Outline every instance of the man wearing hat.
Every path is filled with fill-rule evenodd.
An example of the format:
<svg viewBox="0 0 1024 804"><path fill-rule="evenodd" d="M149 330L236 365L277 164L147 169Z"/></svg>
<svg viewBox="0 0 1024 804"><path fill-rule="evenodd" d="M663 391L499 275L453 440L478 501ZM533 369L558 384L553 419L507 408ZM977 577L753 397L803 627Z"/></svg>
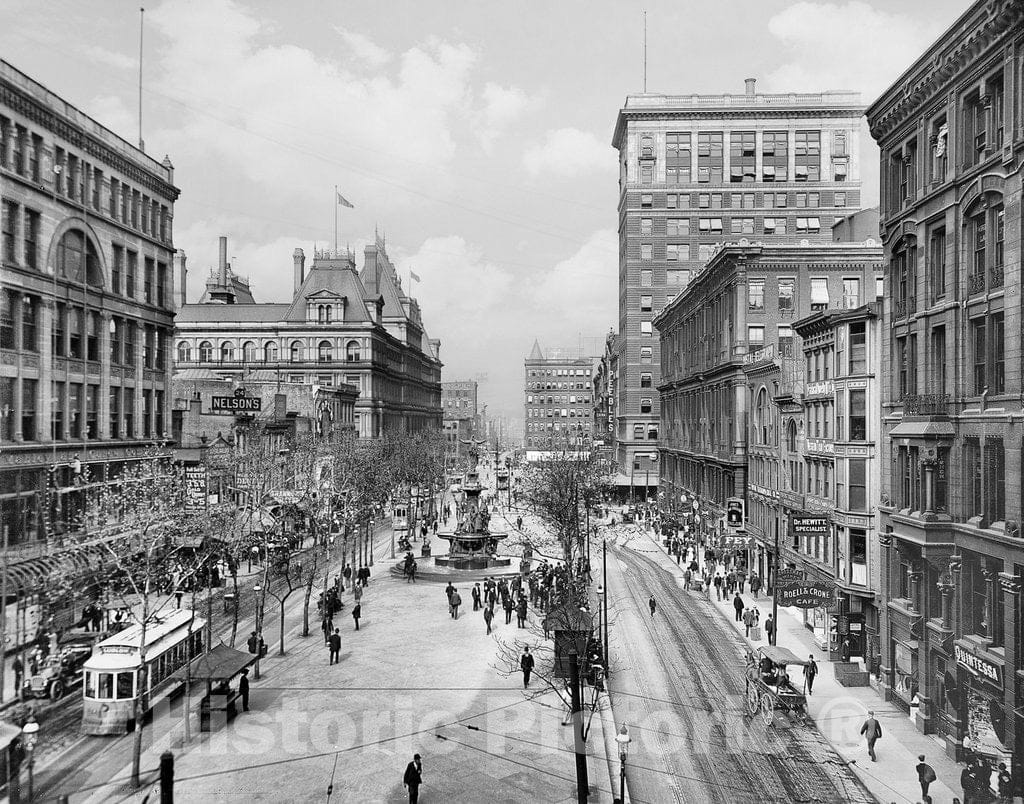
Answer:
<svg viewBox="0 0 1024 804"><path fill-rule="evenodd" d="M930 765L925 762L925 755L918 755L919 762L916 767L922 792L922 799L926 804L930 804L931 798L928 792L930 784L937 779L934 769Z"/></svg>
<svg viewBox="0 0 1024 804"><path fill-rule="evenodd" d="M421 757L418 753L414 755L413 761L409 763L405 771L403 779L403 784L409 789L409 804L417 804L418 800L418 789L422 781L422 774Z"/></svg>

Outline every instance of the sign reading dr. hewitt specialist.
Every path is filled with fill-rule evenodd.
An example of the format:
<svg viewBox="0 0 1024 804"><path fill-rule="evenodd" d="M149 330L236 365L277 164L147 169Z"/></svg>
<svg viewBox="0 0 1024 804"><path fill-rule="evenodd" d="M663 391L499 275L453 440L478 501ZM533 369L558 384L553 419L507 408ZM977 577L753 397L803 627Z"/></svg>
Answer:
<svg viewBox="0 0 1024 804"><path fill-rule="evenodd" d="M237 388L233 396L211 396L211 412L217 413L258 412L262 410L262 399L258 397L246 397L244 388Z"/></svg>
<svg viewBox="0 0 1024 804"><path fill-rule="evenodd" d="M803 535L827 535L829 527L829 519L824 517L802 516L792 516L790 519L790 528L792 534Z"/></svg>

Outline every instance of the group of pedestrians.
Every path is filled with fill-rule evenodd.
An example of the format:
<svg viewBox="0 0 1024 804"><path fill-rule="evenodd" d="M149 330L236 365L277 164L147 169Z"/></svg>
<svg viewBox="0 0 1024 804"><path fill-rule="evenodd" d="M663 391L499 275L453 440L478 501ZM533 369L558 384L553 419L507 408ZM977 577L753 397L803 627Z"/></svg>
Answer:
<svg viewBox="0 0 1024 804"><path fill-rule="evenodd" d="M527 597L527 585L519 575L509 580L486 577L482 583L476 582L471 589L473 611L482 611L487 635L491 634L495 609L499 603L504 612L506 625L510 625L513 614L517 617L517 628L526 628L529 605ZM458 620L458 609L462 602L461 595L450 581L445 589L448 600L450 617Z"/></svg>

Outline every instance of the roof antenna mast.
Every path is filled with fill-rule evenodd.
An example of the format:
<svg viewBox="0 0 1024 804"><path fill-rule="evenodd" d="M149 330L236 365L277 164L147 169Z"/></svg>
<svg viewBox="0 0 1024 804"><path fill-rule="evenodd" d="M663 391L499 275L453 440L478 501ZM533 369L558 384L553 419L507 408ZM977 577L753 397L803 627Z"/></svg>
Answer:
<svg viewBox="0 0 1024 804"><path fill-rule="evenodd" d="M139 69L138 92L138 115L139 135L138 139L139 145L139 149L144 151L144 143L142 133L142 96L143 74L143 50L144 8L140 7L139 51Z"/></svg>
<svg viewBox="0 0 1024 804"><path fill-rule="evenodd" d="M647 94L647 13L645 9L643 16L644 21L643 36L643 93Z"/></svg>

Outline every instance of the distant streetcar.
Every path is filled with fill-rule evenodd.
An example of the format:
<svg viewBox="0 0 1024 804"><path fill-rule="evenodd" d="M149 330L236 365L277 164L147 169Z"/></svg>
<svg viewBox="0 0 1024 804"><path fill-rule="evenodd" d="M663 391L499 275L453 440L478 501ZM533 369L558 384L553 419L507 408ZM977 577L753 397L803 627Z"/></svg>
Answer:
<svg viewBox="0 0 1024 804"><path fill-rule="evenodd" d="M122 734L134 727L134 704L142 689L141 659L142 627L137 623L98 643L83 669L83 733L95 735ZM146 666L145 681L150 709L162 695L183 683L176 673L203 652L202 637L206 621L187 609L177 609L157 615L146 627Z"/></svg>
<svg viewBox="0 0 1024 804"><path fill-rule="evenodd" d="M499 469L496 473L497 491L507 491L509 488L509 471L505 469Z"/></svg>

